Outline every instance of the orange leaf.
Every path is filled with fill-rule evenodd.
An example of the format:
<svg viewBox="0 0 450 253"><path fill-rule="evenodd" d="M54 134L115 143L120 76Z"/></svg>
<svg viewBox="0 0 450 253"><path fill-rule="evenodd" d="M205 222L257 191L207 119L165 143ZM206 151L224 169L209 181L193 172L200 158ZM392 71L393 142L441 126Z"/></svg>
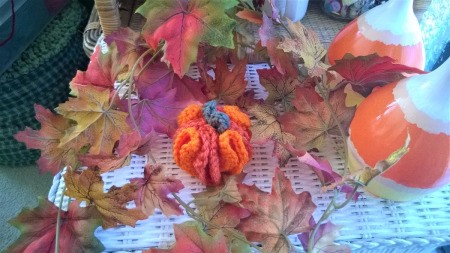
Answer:
<svg viewBox="0 0 450 253"><path fill-rule="evenodd" d="M234 104L237 100L240 97L244 94L247 83L244 78L245 77L247 60L245 59L238 62L230 72L226 63L223 59L218 59L216 62L216 67L214 71L215 75L215 80L207 79L207 88L213 93L210 99L218 98L222 99L225 103L230 104Z"/></svg>
<svg viewBox="0 0 450 253"><path fill-rule="evenodd" d="M270 194L262 191L255 186L249 186L242 184L237 185L243 199L241 203L252 214L247 218L243 219L237 228L244 233L249 241L261 242L264 252L291 252L290 244L287 240L288 235L309 231L311 229L309 221L316 206L312 201L311 196L309 192L303 192L297 195L292 188L290 181L279 168L277 168L272 182L272 190Z"/></svg>
<svg viewBox="0 0 450 253"><path fill-rule="evenodd" d="M41 150L41 156L37 163L41 172L50 172L54 175L58 173L63 167L68 166L77 167L79 150L87 143L85 140L79 139L75 142L75 141L60 145L60 141L65 134L66 130L70 128L72 125L69 120L59 115L54 114L49 110L39 105L35 105L36 118L41 124L41 130L34 130L27 127L24 131L19 132L14 136L17 140L25 143L28 148L37 149Z"/></svg>

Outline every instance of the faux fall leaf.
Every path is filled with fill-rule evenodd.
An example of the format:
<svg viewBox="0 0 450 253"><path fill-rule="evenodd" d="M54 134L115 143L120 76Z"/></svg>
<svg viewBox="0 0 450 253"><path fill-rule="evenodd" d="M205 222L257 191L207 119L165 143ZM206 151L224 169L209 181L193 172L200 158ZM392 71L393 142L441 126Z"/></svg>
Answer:
<svg viewBox="0 0 450 253"><path fill-rule="evenodd" d="M301 83L298 78L289 76L283 75L273 68L269 69L258 69L257 71L261 85L265 88L268 93L268 96L265 102L272 105L279 103L285 111L289 111L292 107L292 103L291 103L295 96L295 90Z"/></svg>
<svg viewBox="0 0 450 253"><path fill-rule="evenodd" d="M278 46L278 48L283 50L286 52L291 52L303 59L305 67L309 70L312 71L319 65L321 64L321 59L326 55L326 51L321 42L317 34L313 31L309 29L302 25L300 21L294 23L288 19L288 28L293 37L285 38Z"/></svg>
<svg viewBox="0 0 450 253"><path fill-rule="evenodd" d="M188 103L192 103L196 102L203 103L209 100L203 92L204 86L199 82L194 81L194 80L187 76L179 77L164 63L159 62L150 65L144 70L137 80L135 84L137 89L139 93L143 92L147 89L153 87L158 87L160 93L172 89L176 89L175 99L180 102Z"/></svg>
<svg viewBox="0 0 450 253"><path fill-rule="evenodd" d="M141 139L140 134L136 131L129 132L131 133L123 134L120 138L119 143L113 154L95 155L88 154L79 156L79 160L81 161L84 166L91 167L98 167L102 173L122 167L129 163L131 159L131 152L135 150L139 147L141 143Z"/></svg>
<svg viewBox="0 0 450 253"><path fill-rule="evenodd" d="M170 193L178 193L184 187L181 181L176 179L170 178L165 176L165 168L161 165L155 165L147 164L144 168L144 178L136 178L131 180L132 183L137 185L136 205L148 216L152 215L156 208L160 209L165 216L177 215L181 215L183 212L178 203L175 199L169 197Z"/></svg>
<svg viewBox="0 0 450 253"><path fill-rule="evenodd" d="M89 85L112 89L116 80L121 80L130 71L137 60L146 49L142 44L145 43L139 33L129 28L122 28L117 31L109 35L105 39L106 43L98 45L90 58L90 62L86 71L77 71L76 76L72 79L71 84L73 94L77 94L78 87Z"/></svg>
<svg viewBox="0 0 450 253"><path fill-rule="evenodd" d="M196 61L199 43L204 42L212 46L221 46L229 48L234 48L232 31L235 25L234 21L226 15L225 10L232 8L239 3L234 0L215 0L211 1L203 0L183 0L179 1L171 0L148 0L135 11L141 14L148 19L143 28L143 35L146 41L152 48L156 49L160 41L164 39L164 55L162 60L173 67L175 73L181 77L187 72L191 63Z"/></svg>
<svg viewBox="0 0 450 253"><path fill-rule="evenodd" d="M247 60L245 59L238 62L234 65L230 72L224 59L218 59L215 63L216 66L214 70L215 76L214 80L208 75L204 75L207 79L206 81L207 87L210 92L209 97L211 99L219 99L219 98L228 104L235 104L236 100L244 94L247 83L245 79Z"/></svg>
<svg viewBox="0 0 450 253"><path fill-rule="evenodd" d="M172 253L188 252L191 253L228 253L228 251L226 243L225 238L222 232L217 233L214 237L210 236L204 232L202 224L194 221L188 221L181 224L174 224L174 230L176 242L170 249L151 249L144 252L145 253L165 253L163 252Z"/></svg>
<svg viewBox="0 0 450 253"><path fill-rule="evenodd" d="M399 64L394 64L395 60L387 56L380 57L376 54L373 54L365 56L359 56L355 57L350 54L346 54L341 60L337 60L335 65L328 69L337 72L352 85L353 90L364 96L368 96L374 87L381 86L403 79L405 77L402 73L417 74L421 74L426 73L419 69Z"/></svg>
<svg viewBox="0 0 450 253"><path fill-rule="evenodd" d="M296 111L289 112L282 115L279 119L282 129L296 137L295 146L299 149L309 150L313 148L321 149L328 134L338 134L338 122L335 121L331 111L326 105L326 102L317 95L313 95L315 90L308 88L299 88L296 92L295 104ZM345 126L349 123L353 116L354 112L354 108L349 108L345 106L345 95L342 89L330 92L328 96L328 100L334 113L341 124Z"/></svg>
<svg viewBox="0 0 450 253"><path fill-rule="evenodd" d="M328 161L328 160L318 157L314 156L307 152L305 152L305 154L301 156L296 157L300 162L308 165L315 173L318 177L322 185L323 186L334 183L340 181L342 177L333 170L331 165Z"/></svg>
<svg viewBox="0 0 450 253"><path fill-rule="evenodd" d="M241 204L250 211L251 216L242 220L238 227L246 236L248 240L252 241L261 242L264 252L278 252L282 253L291 252L287 236L293 234L310 231L309 221L312 214L316 207L312 200L309 192L303 192L297 195L293 190L290 182L281 170L277 168L272 183L272 190L270 194L259 190L256 186L238 185L242 198Z"/></svg>
<svg viewBox="0 0 450 253"><path fill-rule="evenodd" d="M264 14L263 15L263 24L259 30L259 34L261 42L261 45L267 48L267 52L270 58L271 64L273 64L280 73L283 74L295 77L298 75L297 63L295 61L291 53L287 53L280 49L278 47L281 41L281 36L280 36L271 19Z"/></svg>
<svg viewBox="0 0 450 253"><path fill-rule="evenodd" d="M25 208L14 218L9 222L14 226L20 230L21 234L17 241L10 245L6 252L11 253L32 253L36 252L43 253L48 253L55 252L55 240L58 209L54 204L43 198L39 198L39 202L38 206L32 209ZM97 215L96 209L92 207L80 208L78 202L72 202L69 207L68 211L61 211L59 242L59 252L64 253L70 253L99 252L103 250L103 246L99 240L94 236L94 231L101 223Z"/></svg>
<svg viewBox="0 0 450 253"><path fill-rule="evenodd" d="M295 136L283 130L280 121L278 120L279 116L277 111L272 106L264 105L259 105L257 104L249 109L249 114L255 117L255 121L253 121L250 129L252 133L252 141L259 143L264 143L270 140L275 142L274 154L279 158L281 165L285 164L290 157L290 153L283 145L287 143L291 143L295 141Z"/></svg>
<svg viewBox="0 0 450 253"><path fill-rule="evenodd" d="M78 161L78 155L80 150L85 143L81 141L76 141L70 142L64 145L60 146L60 140L65 134L66 130L70 128L72 125L69 120L59 115L53 113L49 110L39 105L35 105L36 118L41 124L41 128L38 130L34 130L27 127L24 131L18 132L14 137L19 141L24 142L27 148L37 149L41 150L41 156L37 162L40 172L50 172L54 175L58 173L63 167L68 166L77 167Z"/></svg>
<svg viewBox="0 0 450 253"><path fill-rule="evenodd" d="M236 176L230 176L223 185L211 187L207 187L204 191L197 193L193 193L195 205L200 208L212 210L216 208L221 202L230 203L239 203L242 199L239 192L238 192Z"/></svg>
<svg viewBox="0 0 450 253"><path fill-rule="evenodd" d="M180 78L171 70L162 63L149 65L136 82L136 86L139 99L132 102L132 115L129 115L128 122L131 126L133 123L131 117L133 117L139 128L141 135L145 136L153 132L171 135L175 132L177 124L177 116L186 106L196 103L205 103L207 99L202 90L203 86L199 83L194 81L186 76ZM127 108L126 100L124 107Z"/></svg>
<svg viewBox="0 0 450 253"><path fill-rule="evenodd" d="M92 86L78 87L79 96L75 98L71 98L66 102L60 105L56 110L66 118L76 121L77 124L67 130L65 136L61 138L59 146L62 147L77 138L87 138L90 142L90 146L89 153L94 155L101 154L110 154L115 144L119 139L121 135L129 132L132 130L126 122L127 113L113 109L109 105L110 90L106 89L97 89Z"/></svg>
<svg viewBox="0 0 450 253"><path fill-rule="evenodd" d="M93 205L101 215L103 228L108 228L117 226L119 224L129 225L134 227L137 221L148 217L137 208L131 209L126 209L126 203L135 199L137 187L135 184L127 184L121 187L112 186L106 194L103 190L104 184L98 170L90 169L86 169L80 174L69 169L64 176L64 180L67 188L64 194L80 201L86 201L88 205Z"/></svg>

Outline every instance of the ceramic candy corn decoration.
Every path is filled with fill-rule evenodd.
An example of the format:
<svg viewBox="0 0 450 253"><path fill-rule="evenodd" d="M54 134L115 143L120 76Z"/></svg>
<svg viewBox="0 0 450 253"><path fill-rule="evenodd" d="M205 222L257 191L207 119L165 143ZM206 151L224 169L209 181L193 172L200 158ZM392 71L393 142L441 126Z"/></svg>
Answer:
<svg viewBox="0 0 450 253"><path fill-rule="evenodd" d="M351 22L339 32L330 45L328 52L328 61L333 65L336 60L342 59L346 53L350 53L355 56L362 56L376 53L381 56L388 56L396 60L396 63L418 68L423 70L425 63L425 55L419 23L413 12L413 0L391 0L370 10Z"/></svg>
<svg viewBox="0 0 450 253"><path fill-rule="evenodd" d="M401 201L413 199L433 191L449 183L450 177L450 58L434 71L427 74L410 77L383 87L370 94L359 106L350 127L349 148L350 157L349 162L351 171L357 170L366 165L373 167L378 161L386 159L390 154L403 146L409 132L410 137L409 150L397 163L371 180L365 188L373 194L383 198Z"/></svg>

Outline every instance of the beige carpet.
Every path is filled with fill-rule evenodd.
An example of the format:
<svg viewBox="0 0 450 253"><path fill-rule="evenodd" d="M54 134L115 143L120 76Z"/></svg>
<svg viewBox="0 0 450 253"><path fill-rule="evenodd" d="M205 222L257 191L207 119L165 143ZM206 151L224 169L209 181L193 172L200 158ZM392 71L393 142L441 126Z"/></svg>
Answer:
<svg viewBox="0 0 450 253"><path fill-rule="evenodd" d="M36 166L32 166L17 168L12 168L4 166L0 166L0 251L2 251L10 244L17 239L19 235L19 231L8 223L9 220L17 215L21 211L23 207L35 207L37 204L37 196L43 196L47 197L47 195L52 183L52 176L48 174L43 175L39 173Z"/></svg>

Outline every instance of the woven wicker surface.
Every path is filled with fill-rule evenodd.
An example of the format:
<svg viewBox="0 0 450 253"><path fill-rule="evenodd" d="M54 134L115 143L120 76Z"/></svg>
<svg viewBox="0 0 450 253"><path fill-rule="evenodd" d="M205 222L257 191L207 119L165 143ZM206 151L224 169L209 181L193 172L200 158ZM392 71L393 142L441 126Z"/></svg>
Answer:
<svg viewBox="0 0 450 253"><path fill-rule="evenodd" d="M348 244L354 252L429 252L442 244L450 244L450 185L442 190L414 202L400 203L374 198L364 193L359 201L351 204L331 216L330 220L339 225L343 226L338 242ZM146 220L138 222L135 228L123 226L106 230L98 228L95 233L105 246L107 251L125 251L140 250L152 247L168 248L174 240L173 231L173 223L180 223L188 219L188 216L166 217L158 211ZM323 212L332 197L332 193L321 193L320 184L314 173L295 159L291 159L286 166L282 169L290 179L296 192L309 191L318 207L314 215L317 220ZM263 145L253 145L254 151L254 156L245 170L247 174L245 182L250 184L254 183L263 190L270 191L272 175L274 170L278 165L277 160L272 156L273 144ZM200 191L205 188L198 180L188 175L173 163L171 139L161 136L157 141L152 153L158 162L164 164L168 169L168 174L180 179L186 187L179 194L186 202L192 199L191 193ZM102 175L105 182L105 192L113 185L120 186L128 182L130 178L143 177L143 167L147 162L147 158L135 156L132 160L131 165ZM258 97L263 98L267 96L259 81L256 69L267 68L265 64L253 64L247 66L246 78L248 82L248 88L255 90ZM330 138L326 149L319 154L327 157L334 168L342 171L343 163L338 154L334 138ZM55 203L59 203L64 185L62 178L59 174L55 179L48 198ZM194 66L188 74L193 77L198 77L198 72ZM295 236L291 236L292 243L299 248L299 242Z"/></svg>

